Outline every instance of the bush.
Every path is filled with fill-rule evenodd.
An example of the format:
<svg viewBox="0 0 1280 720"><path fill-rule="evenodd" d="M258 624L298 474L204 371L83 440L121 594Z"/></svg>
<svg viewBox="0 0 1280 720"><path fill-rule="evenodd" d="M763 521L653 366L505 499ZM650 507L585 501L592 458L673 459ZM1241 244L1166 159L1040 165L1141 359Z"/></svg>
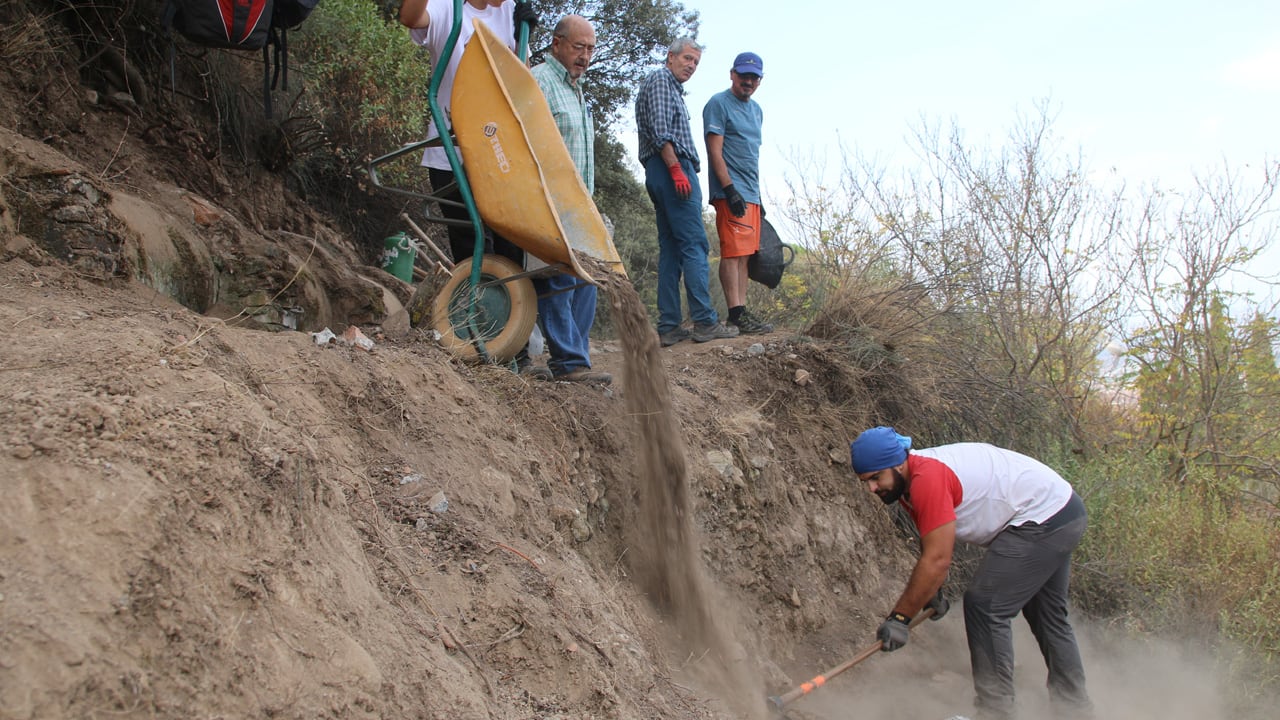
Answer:
<svg viewBox="0 0 1280 720"><path fill-rule="evenodd" d="M1252 667L1235 667L1233 671L1247 673L1256 688L1280 687L1280 628L1273 620L1280 615L1280 542L1275 519L1205 473L1182 483L1164 482L1159 461L1143 457L1114 456L1090 461L1074 469L1070 478L1087 503L1091 524L1077 555L1076 594L1084 608L1094 614L1121 618L1131 631L1184 635L1198 629L1201 640L1225 649L1233 644L1249 649L1259 661Z"/></svg>
<svg viewBox="0 0 1280 720"><path fill-rule="evenodd" d="M405 28L380 16L376 5L365 0L327 0L319 5L295 40L309 86L301 104L302 112L316 117L328 140L331 158L336 154L340 172L361 173L367 161L405 144L425 137L429 111L426 95L431 69L428 54L410 41Z"/></svg>

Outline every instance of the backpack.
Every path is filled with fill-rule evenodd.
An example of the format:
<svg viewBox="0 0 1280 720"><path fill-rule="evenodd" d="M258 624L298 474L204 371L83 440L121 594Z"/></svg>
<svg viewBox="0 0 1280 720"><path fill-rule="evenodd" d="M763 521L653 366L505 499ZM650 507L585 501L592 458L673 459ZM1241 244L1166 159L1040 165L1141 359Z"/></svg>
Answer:
<svg viewBox="0 0 1280 720"><path fill-rule="evenodd" d="M266 118L272 118L271 92L283 78L282 90L288 91L288 58L287 31L298 27L315 8L320 0L166 0L161 26L170 31L170 65L171 87L176 87L175 47L172 41L172 31L176 30L190 41L202 46L240 50L262 50L264 64L263 99Z"/></svg>
<svg viewBox="0 0 1280 720"><path fill-rule="evenodd" d="M762 218L759 250L748 259L748 278L761 283L772 289L776 288L780 282L784 270L791 264L795 256L794 248L782 242L777 232L769 222Z"/></svg>

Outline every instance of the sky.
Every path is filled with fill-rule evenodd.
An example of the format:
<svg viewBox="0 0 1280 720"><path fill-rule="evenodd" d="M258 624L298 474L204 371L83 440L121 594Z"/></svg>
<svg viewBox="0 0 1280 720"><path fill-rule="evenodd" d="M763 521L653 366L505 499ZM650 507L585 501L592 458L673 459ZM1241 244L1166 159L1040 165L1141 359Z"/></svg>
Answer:
<svg viewBox="0 0 1280 720"><path fill-rule="evenodd" d="M963 3L930 0L854 3L788 3L775 0L687 0L684 5L702 14L698 39L705 47L698 71L686 85L695 138L701 138L701 109L711 95L728 87L731 59L745 49L760 54L765 78L755 96L765 115L761 170L765 206L785 200L785 176L796 174L796 158L827 158L828 173L838 170L841 151L872 158L887 169L916 167L910 137L924 123L960 128L970 148L999 148L1022 116L1034 116L1043 104L1053 118L1051 128L1063 152L1080 153L1087 168L1135 186L1157 182L1164 188L1188 187L1192 174L1280 160L1280 0L1078 0L1071 2L988 0ZM627 147L636 148L633 122L619 133ZM703 189L707 187L704 148Z"/></svg>

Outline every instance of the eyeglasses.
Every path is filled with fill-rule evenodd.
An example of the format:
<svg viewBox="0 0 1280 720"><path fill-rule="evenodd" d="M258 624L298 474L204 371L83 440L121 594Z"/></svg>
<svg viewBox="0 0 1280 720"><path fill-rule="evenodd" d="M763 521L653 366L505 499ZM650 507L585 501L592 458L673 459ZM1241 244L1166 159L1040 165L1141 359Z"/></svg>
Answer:
<svg viewBox="0 0 1280 720"><path fill-rule="evenodd" d="M744 73L735 73L741 82L748 83L759 83L761 76L752 73L742 74Z"/></svg>
<svg viewBox="0 0 1280 720"><path fill-rule="evenodd" d="M589 44L581 42L568 43L571 50L575 53L582 54L580 53L593 54L596 48L595 44ZM567 38L563 36L556 36L557 39L563 42L567 42Z"/></svg>

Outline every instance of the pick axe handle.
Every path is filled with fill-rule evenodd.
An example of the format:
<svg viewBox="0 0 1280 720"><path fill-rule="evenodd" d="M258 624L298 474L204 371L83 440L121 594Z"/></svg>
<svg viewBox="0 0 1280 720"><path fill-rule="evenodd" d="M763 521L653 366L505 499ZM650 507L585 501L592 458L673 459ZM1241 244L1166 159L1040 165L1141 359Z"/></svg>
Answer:
<svg viewBox="0 0 1280 720"><path fill-rule="evenodd" d="M827 681L837 676L865 660L880 651L883 645L882 641L877 640L874 644L867 647L855 656L817 676L782 695L770 698L776 709L780 709L801 697L826 684ZM934 609L926 608L911 621L908 628L913 628L934 614Z"/></svg>

